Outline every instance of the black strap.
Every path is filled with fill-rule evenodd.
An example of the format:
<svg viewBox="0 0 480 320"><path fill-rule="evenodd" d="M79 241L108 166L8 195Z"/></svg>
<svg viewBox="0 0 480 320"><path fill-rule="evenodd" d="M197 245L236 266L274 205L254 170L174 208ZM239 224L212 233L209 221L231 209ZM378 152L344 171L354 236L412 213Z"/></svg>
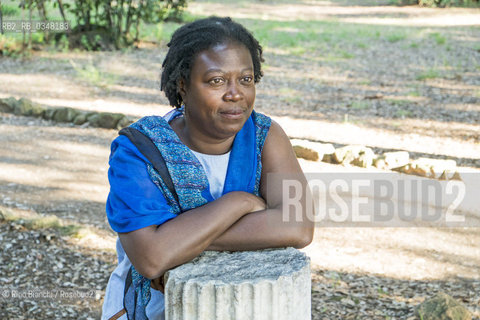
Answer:
<svg viewBox="0 0 480 320"><path fill-rule="evenodd" d="M164 159L160 152L151 139L138 130L131 127L127 127L120 130L119 133L121 135L125 135L152 164L153 166L158 172L171 193L177 202L178 204L179 202L178 196L175 190L173 182L170 175Z"/></svg>

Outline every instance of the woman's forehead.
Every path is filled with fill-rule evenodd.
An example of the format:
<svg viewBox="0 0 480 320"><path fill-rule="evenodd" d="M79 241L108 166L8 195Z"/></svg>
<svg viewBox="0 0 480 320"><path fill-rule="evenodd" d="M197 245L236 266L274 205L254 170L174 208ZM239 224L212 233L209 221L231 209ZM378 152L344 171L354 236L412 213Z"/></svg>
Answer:
<svg viewBox="0 0 480 320"><path fill-rule="evenodd" d="M241 43L228 41L220 43L213 46L208 49L199 52L195 57L193 61L192 72L205 72L210 69L231 69L240 68L242 69L249 68L253 70L253 61L250 52L246 46Z"/></svg>

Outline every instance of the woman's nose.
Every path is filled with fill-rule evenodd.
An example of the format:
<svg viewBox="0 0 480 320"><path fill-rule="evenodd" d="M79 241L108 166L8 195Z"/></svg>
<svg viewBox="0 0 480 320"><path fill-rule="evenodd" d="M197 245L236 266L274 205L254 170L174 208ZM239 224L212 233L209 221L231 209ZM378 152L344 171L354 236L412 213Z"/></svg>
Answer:
<svg viewBox="0 0 480 320"><path fill-rule="evenodd" d="M232 83L228 85L227 90L224 95L224 100L227 101L231 101L235 102L241 100L242 98L242 92L239 90L238 85L239 84L233 83Z"/></svg>

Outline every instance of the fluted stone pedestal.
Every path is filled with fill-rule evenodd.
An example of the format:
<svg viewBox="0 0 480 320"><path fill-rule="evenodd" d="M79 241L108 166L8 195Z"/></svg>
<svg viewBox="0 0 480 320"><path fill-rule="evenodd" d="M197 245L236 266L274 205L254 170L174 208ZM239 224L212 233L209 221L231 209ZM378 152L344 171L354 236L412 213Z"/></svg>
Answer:
<svg viewBox="0 0 480 320"><path fill-rule="evenodd" d="M166 308L165 312L166 320L295 320L311 320L311 293L310 260L304 253L292 248L256 251L238 252L206 252L189 263L180 266L168 272L166 276L165 298Z"/></svg>

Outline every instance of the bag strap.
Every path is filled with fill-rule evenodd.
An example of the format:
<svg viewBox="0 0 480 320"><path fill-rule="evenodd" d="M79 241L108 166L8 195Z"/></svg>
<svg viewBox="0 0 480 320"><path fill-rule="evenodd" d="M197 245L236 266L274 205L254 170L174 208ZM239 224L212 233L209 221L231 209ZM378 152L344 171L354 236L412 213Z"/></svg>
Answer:
<svg viewBox="0 0 480 320"><path fill-rule="evenodd" d="M160 152L151 139L137 129L131 127L127 127L120 130L119 133L121 135L125 135L151 163L160 175L169 190L177 202L179 203L178 195L177 194L172 180L164 159Z"/></svg>

